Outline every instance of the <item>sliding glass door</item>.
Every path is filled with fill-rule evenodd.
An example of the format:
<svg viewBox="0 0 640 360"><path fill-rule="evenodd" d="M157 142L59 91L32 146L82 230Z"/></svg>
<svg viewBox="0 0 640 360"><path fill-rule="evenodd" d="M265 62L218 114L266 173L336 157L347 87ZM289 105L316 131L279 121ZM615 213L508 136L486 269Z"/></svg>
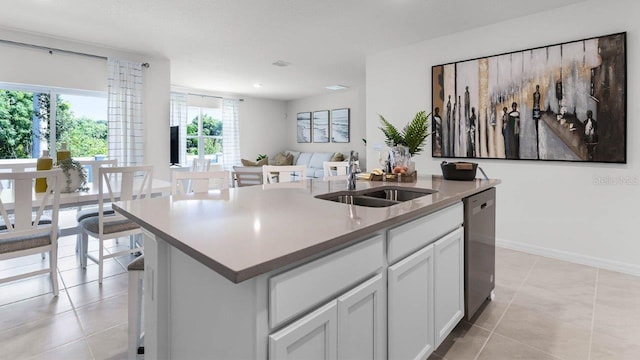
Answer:
<svg viewBox="0 0 640 360"><path fill-rule="evenodd" d="M65 142L74 157L93 157L97 155L107 155L107 100L106 93L68 89L0 83L0 159L22 159L39 157L43 150L49 150L54 157L56 150L61 149L61 143Z"/></svg>

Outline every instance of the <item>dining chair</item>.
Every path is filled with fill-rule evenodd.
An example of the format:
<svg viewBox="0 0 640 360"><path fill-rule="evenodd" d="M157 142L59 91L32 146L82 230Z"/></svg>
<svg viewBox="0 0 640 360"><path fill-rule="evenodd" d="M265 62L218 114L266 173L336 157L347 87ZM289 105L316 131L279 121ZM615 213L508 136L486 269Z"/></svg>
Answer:
<svg viewBox="0 0 640 360"><path fill-rule="evenodd" d="M263 184L280 183L302 180L306 179L306 167L297 165L285 166L265 165L262 166L263 180Z"/></svg>
<svg viewBox="0 0 640 360"><path fill-rule="evenodd" d="M89 160L78 160L83 166L92 168L92 182L97 183L96 180L99 174L99 167L113 167L117 166L117 159L109 159L98 162ZM91 206L83 209L80 205L76 214L76 222L79 223L86 218L98 216L98 206ZM81 232L78 231L76 243L76 253L79 253L82 239L81 236ZM113 215L114 211L108 203L103 210L104 215Z"/></svg>
<svg viewBox="0 0 640 360"><path fill-rule="evenodd" d="M172 195L183 195L191 193L198 193L207 192L212 189L229 189L230 173L227 171L209 171L205 172L173 172L172 191Z"/></svg>
<svg viewBox="0 0 640 360"><path fill-rule="evenodd" d="M24 273L0 279L0 284L50 272L54 296L58 296L59 290L57 274L57 253L58 229L59 199L63 176L62 169L53 169L55 170L0 173L0 180L11 183L11 187L5 186L0 191L0 261L45 252L49 252L49 268ZM37 194L34 201L34 183L36 178L45 178L47 186L45 193ZM43 215L46 207L51 213L51 219L46 219ZM12 201L13 206L6 206L2 199L8 200L7 205Z"/></svg>
<svg viewBox="0 0 640 360"><path fill-rule="evenodd" d="M263 183L263 176L262 169L259 167L233 166L234 171L233 175L234 175L235 182L237 187L251 186L260 185Z"/></svg>
<svg viewBox="0 0 640 360"><path fill-rule="evenodd" d="M211 159L202 159L194 158L192 161L191 171L195 172L208 171L210 170L211 163Z"/></svg>
<svg viewBox="0 0 640 360"><path fill-rule="evenodd" d="M99 284L102 284L105 259L141 252L144 248L143 246L131 246L126 250L105 254L104 241L121 237L141 234L142 230L139 225L119 214L107 215L103 212L105 206L117 201L137 201L150 197L153 173L153 165L100 168L98 186L99 191L98 208L98 216L87 218L81 221L79 225L82 232L81 255L81 264L84 269L87 265L87 258L99 264ZM98 239L99 245L97 258L88 253L88 236Z"/></svg>
<svg viewBox="0 0 640 360"><path fill-rule="evenodd" d="M347 170L349 165L348 161L335 162L327 161L323 161L323 174L324 172L323 180L327 181L328 180L346 180L347 176ZM354 161L358 164L360 162Z"/></svg>

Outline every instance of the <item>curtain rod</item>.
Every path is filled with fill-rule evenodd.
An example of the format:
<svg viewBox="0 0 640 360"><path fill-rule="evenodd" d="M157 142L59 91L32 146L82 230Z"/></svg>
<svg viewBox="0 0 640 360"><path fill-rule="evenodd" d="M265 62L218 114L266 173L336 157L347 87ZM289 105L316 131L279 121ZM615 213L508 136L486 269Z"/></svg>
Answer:
<svg viewBox="0 0 640 360"><path fill-rule="evenodd" d="M210 95L202 94L191 93L187 93L187 95L195 96L206 97L214 98L219 99L224 99L223 97L219 96Z"/></svg>
<svg viewBox="0 0 640 360"><path fill-rule="evenodd" d="M233 98L227 98L220 96L208 95L202 94L192 93L186 92L188 93L181 93L184 94L194 96L207 97L219 99L225 100L223 99L235 99ZM237 98L234 100L237 100L241 102L245 102L244 98ZM181 92L177 92L175 93L179 93Z"/></svg>
<svg viewBox="0 0 640 360"><path fill-rule="evenodd" d="M100 59L107 60L108 58L104 56L86 53L62 49L43 46L13 41L4 39L0 39L0 43L2 43L17 46L27 47L46 51L53 55L53 51L63 53L74 55L82 56ZM141 64L142 67L147 68L151 66L146 62Z"/></svg>

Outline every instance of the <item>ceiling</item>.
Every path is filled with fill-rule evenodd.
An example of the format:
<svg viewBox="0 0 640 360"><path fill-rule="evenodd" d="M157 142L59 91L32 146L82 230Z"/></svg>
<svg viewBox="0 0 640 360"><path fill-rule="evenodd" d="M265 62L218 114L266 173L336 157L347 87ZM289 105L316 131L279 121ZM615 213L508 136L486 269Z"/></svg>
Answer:
<svg viewBox="0 0 640 360"><path fill-rule="evenodd" d="M6 28L168 58L171 62L171 85L215 92L284 100L289 100L327 93L325 86L339 84L355 87L364 85L365 76L365 56L381 51L465 30L586 0L398 0L108 0L11 0L11 5L5 4L0 14L0 23ZM271 64L279 59L289 62L290 66L276 67ZM259 89L253 86L257 83L263 84Z"/></svg>

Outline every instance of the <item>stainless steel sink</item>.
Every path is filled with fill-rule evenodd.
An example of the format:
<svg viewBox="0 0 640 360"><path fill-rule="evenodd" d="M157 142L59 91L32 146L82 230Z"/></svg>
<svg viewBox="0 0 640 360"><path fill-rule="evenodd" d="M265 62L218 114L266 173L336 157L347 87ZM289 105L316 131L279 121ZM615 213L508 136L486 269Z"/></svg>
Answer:
<svg viewBox="0 0 640 360"><path fill-rule="evenodd" d="M316 198L340 203L371 207L386 207L435 193L436 191L431 189L409 188L394 186L386 186L377 188L357 191L346 191L317 195Z"/></svg>
<svg viewBox="0 0 640 360"><path fill-rule="evenodd" d="M437 191L430 189L411 189L396 187L386 187L382 189L372 189L369 191L361 193L360 194L365 196L401 202L412 200L421 197L435 193Z"/></svg>
<svg viewBox="0 0 640 360"><path fill-rule="evenodd" d="M370 207L386 207L394 205L400 203L397 201L395 201L384 199L359 195L336 195L326 194L327 196L322 195L316 196L318 198L335 202L347 204L363 206Z"/></svg>

